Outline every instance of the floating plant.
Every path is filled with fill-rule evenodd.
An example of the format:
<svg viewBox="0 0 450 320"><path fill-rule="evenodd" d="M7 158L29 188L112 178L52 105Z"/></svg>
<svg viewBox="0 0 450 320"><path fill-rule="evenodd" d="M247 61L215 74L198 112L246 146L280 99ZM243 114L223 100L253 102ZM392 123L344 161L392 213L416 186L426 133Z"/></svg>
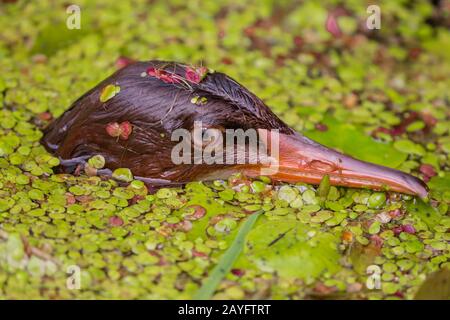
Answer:
<svg viewBox="0 0 450 320"><path fill-rule="evenodd" d="M324 298L381 299L448 298L448 278L450 243L449 105L450 39L443 10L432 2L392 2L382 8L386 28L376 33L358 28L358 22L368 18L358 2L346 2L344 11L335 10L336 1L315 2L307 1L287 7L273 0L242 5L239 1L182 6L168 2L152 2L152 19L145 18L150 9L145 1L131 1L135 16L126 14L129 5L101 0L83 9L83 29L68 31L64 23L47 26L47 22L61 19L59 11L41 9L50 2L10 1L2 5L0 56L0 235L0 298L14 299L190 299L196 296L218 299L301 299ZM323 144L367 161L406 171L427 181L430 191L428 203L400 193L330 186L325 177L319 187L300 183L276 184L266 177L252 178L237 174L221 180L154 189L134 178L124 161L111 177L94 175L111 161L99 151L71 172L61 172L61 159L51 156L39 142L45 129L77 98L113 72L134 62L151 59L174 60L190 63L176 70L164 67L136 69L135 77L144 84L154 81L163 86L201 87L212 71L196 65L212 65L253 89L289 126ZM103 137L119 147L130 142L137 127L126 117L102 123ZM121 97L121 83L105 83L94 100L107 104ZM66 266L80 266L82 290L68 290ZM367 290L367 269L376 265L381 272L381 289ZM199 93L190 97L192 103L199 106L209 101ZM97 112L117 112L105 107ZM239 231L255 222L244 234ZM97 21L92 29L87 21ZM225 266L227 272L214 271Z"/></svg>

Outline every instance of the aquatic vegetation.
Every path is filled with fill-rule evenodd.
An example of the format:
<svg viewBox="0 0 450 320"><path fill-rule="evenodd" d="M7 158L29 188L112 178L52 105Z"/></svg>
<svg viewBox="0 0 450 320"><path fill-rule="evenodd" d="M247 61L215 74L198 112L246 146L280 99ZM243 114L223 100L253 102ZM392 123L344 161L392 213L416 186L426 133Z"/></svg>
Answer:
<svg viewBox="0 0 450 320"><path fill-rule="evenodd" d="M109 84L103 88L100 96L100 100L101 102L105 102L111 99L115 96L120 92L120 86L114 85Z"/></svg>
<svg viewBox="0 0 450 320"><path fill-rule="evenodd" d="M335 2L276 5L276 1L250 1L244 5L238 1L210 2L206 5L175 1L153 1L150 10L147 1L134 0L129 2L79 1L82 11L82 29L66 29L63 1L18 2L1 5L0 73L0 296L7 298L170 298L193 298L234 243L243 225L257 212L263 212L245 237L243 250L215 288L213 298L307 298L409 299L426 296L430 282L441 282L449 265L450 247L450 168L449 108L450 38L445 26L443 10L423 1L407 5L390 1L382 2L383 29L369 31L362 28L365 10L357 2L346 4L346 15L328 15ZM200 82L209 69L192 67L207 65L231 75L255 92L289 125L317 141L361 159L399 169L425 179L431 191L427 202L397 193L333 187L325 177L319 187L302 184L274 185L267 176L252 180L238 174L223 180L154 189L137 180L126 167L115 170L110 179L97 173L106 165L101 153L88 160L88 166L69 174L58 171L60 160L52 156L38 143L46 126L68 108L72 102L111 73L136 60L178 60L189 65L179 78L158 70L147 70L142 81L163 81L180 85ZM139 128L119 119L104 126L111 139L125 142ZM67 288L67 267L75 265L81 269L81 290ZM120 84L106 84L99 99L107 105L109 99L120 99ZM371 265L380 268L380 288L370 289L366 286ZM195 96L191 102L201 108L207 101Z"/></svg>

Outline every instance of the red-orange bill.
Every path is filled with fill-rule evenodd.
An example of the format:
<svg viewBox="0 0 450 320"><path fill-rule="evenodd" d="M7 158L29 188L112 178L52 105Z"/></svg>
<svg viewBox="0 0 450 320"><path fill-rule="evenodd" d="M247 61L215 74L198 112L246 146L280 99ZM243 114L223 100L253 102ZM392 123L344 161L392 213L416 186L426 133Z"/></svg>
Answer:
<svg viewBox="0 0 450 320"><path fill-rule="evenodd" d="M390 190L408 194L416 195L422 198L426 197L428 193L428 189L425 183L421 180L411 175L398 170L358 160L326 147L298 134L292 135L287 135L279 134L279 159L278 166L270 177L274 180L289 182L303 182L313 184L319 184L324 175L329 175L331 185L364 188L368 188L378 190ZM260 175L261 167L251 166L245 166L244 170L249 176Z"/></svg>

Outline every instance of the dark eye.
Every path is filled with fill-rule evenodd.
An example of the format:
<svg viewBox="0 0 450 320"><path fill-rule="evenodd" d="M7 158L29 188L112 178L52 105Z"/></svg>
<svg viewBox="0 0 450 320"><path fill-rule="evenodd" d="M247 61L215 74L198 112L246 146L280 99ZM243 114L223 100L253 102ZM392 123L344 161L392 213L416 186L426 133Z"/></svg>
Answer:
<svg viewBox="0 0 450 320"><path fill-rule="evenodd" d="M223 140L222 134L223 134L222 130L220 128L216 128L212 127L210 128L204 127L199 130L199 128L193 130L192 134L193 142L194 146L202 149L208 146L213 147L219 144L222 144Z"/></svg>

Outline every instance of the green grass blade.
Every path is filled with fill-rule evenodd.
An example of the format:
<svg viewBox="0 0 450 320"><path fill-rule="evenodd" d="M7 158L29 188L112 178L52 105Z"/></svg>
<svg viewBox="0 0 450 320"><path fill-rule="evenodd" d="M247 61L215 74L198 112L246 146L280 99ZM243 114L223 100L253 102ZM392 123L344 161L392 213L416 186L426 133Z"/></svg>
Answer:
<svg viewBox="0 0 450 320"><path fill-rule="evenodd" d="M197 300L207 300L211 298L224 276L228 273L239 256L243 248L245 237L251 229L259 216L263 211L261 210L254 213L243 223L231 245L221 257L219 261L201 287L194 296L193 298Z"/></svg>

